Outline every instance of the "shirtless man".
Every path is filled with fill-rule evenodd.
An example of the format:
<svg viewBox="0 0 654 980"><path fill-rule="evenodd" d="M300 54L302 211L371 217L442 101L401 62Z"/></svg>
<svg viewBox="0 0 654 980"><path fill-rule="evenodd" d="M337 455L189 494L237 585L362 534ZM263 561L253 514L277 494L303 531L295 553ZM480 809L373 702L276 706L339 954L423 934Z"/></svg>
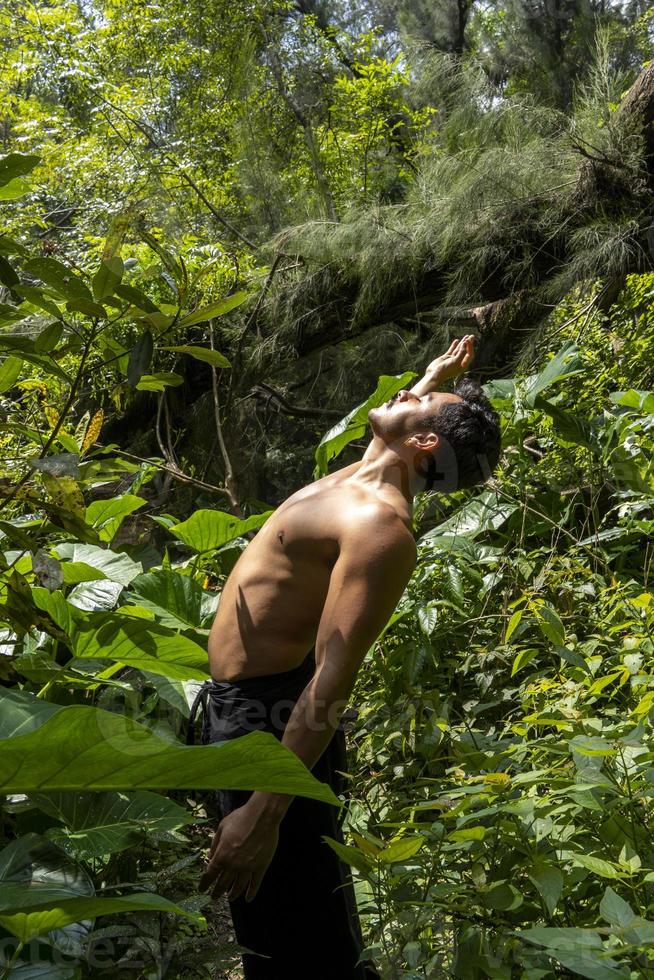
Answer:
<svg viewBox="0 0 654 980"><path fill-rule="evenodd" d="M500 444L498 418L476 384L464 381L456 393L437 392L438 386L466 370L474 355L474 337L465 336L429 365L423 378L369 414L373 437L362 459L297 491L278 508L241 555L225 586L209 640L210 665L216 697L223 707L262 697L280 681L276 695L292 692L290 714L278 737L320 778L343 790L341 772L345 769L344 742L338 716L350 695L362 660L390 618L416 564L416 548L412 531L412 496L431 484L444 492L485 481L498 460ZM352 888L331 848L320 838L324 835L339 839L336 808L297 797L256 791L250 794L221 794L223 817L215 833L201 887L228 894L238 942L260 955L244 957L245 977L273 980L343 980L378 976L370 966L357 965L361 944ZM246 728L212 730L211 741L243 733Z"/></svg>

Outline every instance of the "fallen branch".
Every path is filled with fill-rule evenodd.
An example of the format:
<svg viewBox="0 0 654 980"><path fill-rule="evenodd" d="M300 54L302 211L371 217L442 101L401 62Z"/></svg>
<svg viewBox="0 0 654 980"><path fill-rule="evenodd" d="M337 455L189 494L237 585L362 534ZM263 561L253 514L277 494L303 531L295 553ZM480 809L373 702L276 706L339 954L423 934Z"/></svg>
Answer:
<svg viewBox="0 0 654 980"><path fill-rule="evenodd" d="M122 457L152 466L180 481L193 485L205 490L228 496L228 490L224 487L219 487L190 476L177 467L161 463L153 459L140 456L117 448L113 445L109 446L96 442L94 445L101 449L106 449Z"/></svg>
<svg viewBox="0 0 654 980"><path fill-rule="evenodd" d="M309 406L299 406L290 404L279 390L264 382L259 383L252 388L245 398L257 398L264 401L268 404L272 401L283 413L292 417L323 418L330 418L339 421L343 416L343 412Z"/></svg>

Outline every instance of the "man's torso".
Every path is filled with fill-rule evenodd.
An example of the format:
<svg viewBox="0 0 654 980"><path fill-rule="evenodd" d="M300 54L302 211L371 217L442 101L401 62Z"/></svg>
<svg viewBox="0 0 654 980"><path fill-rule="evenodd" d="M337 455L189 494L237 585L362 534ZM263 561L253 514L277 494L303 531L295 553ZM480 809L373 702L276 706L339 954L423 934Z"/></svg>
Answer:
<svg viewBox="0 0 654 980"><path fill-rule="evenodd" d="M357 513L378 499L349 479L355 467L349 467L300 490L287 499L274 513L242 554L226 582L209 639L210 670L216 680L232 680L289 670L300 664L314 643L330 581L331 571L339 555L340 543L349 523L357 520ZM407 526L408 514L396 513L397 520Z"/></svg>

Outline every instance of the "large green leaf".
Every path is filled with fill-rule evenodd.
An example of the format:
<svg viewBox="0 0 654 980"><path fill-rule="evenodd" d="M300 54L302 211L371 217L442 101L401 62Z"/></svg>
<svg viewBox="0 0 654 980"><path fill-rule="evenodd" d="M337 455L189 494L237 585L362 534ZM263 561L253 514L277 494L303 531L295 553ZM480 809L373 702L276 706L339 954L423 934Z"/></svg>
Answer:
<svg viewBox="0 0 654 980"><path fill-rule="evenodd" d="M578 951L582 949L602 949L602 940L595 930L573 927L558 928L550 927L533 927L519 932L520 937L531 943L552 949Z"/></svg>
<svg viewBox="0 0 654 980"><path fill-rule="evenodd" d="M90 707L74 705L60 708L32 732L0 741L0 794L60 791L154 789L240 789L301 795L336 804L340 802L329 787L315 779L295 754L269 733L256 731L234 740L206 746L186 746L164 739L149 729L119 714Z"/></svg>
<svg viewBox="0 0 654 980"><path fill-rule="evenodd" d="M0 326L3 327L19 322L27 318L31 314L27 309L16 307L10 304L0 303ZM26 344L32 347L33 343L28 338L18 337L2 336L1 341L2 347L11 347L20 346Z"/></svg>
<svg viewBox="0 0 654 980"><path fill-rule="evenodd" d="M48 357L35 352L35 341L24 335L13 335L3 334L0 338L0 349L6 349L14 352L30 363L38 367L46 374L53 375L70 384L70 379L58 364ZM5 325L20 319L24 319L27 314L22 314L15 316L11 315L7 321L6 314L0 315L0 325Z"/></svg>
<svg viewBox="0 0 654 980"><path fill-rule="evenodd" d="M611 401L616 405L635 409L644 414L654 414L654 392L646 390L639 390L631 389L627 391L613 392L609 394Z"/></svg>
<svg viewBox="0 0 654 980"><path fill-rule="evenodd" d="M100 569L94 567L83 561L76 562L70 561L64 561L61 565L64 585L75 585L84 582L88 582L102 580L107 578L106 574Z"/></svg>
<svg viewBox="0 0 654 980"><path fill-rule="evenodd" d="M92 502L86 509L86 521L96 529L101 541L111 541L120 527L125 517L137 510L146 504L146 499L128 493L120 496Z"/></svg>
<svg viewBox="0 0 654 980"><path fill-rule="evenodd" d="M102 915L139 911L173 912L201 922L201 918L157 895L150 893L137 893L109 898L99 897L94 894L91 880L83 869L71 861L67 854L54 844L33 834L11 842L0 854L0 925L25 942L39 935L63 928L70 924Z"/></svg>
<svg viewBox="0 0 654 980"><path fill-rule="evenodd" d="M0 739L4 739L25 734L39 727L51 716L59 710L59 706L36 698L32 693L15 689L2 688L0 692Z"/></svg>
<svg viewBox="0 0 654 980"><path fill-rule="evenodd" d="M600 904L600 913L605 921L618 928L626 928L633 922L636 916L630 905L609 886L607 886L604 896Z"/></svg>
<svg viewBox="0 0 654 980"><path fill-rule="evenodd" d="M601 938L596 931L574 927L557 928L551 927L535 927L517 933L522 939L544 948L546 953L575 975L586 977L592 980L628 980L631 974L627 968L613 962L605 953Z"/></svg>
<svg viewBox="0 0 654 980"><path fill-rule="evenodd" d="M0 158L0 187L5 186L15 179L29 174L39 162L40 158L38 155L34 155L17 153L10 153Z"/></svg>
<svg viewBox="0 0 654 980"><path fill-rule="evenodd" d="M215 613L219 597L217 593L205 592L199 583L189 576L170 570L156 570L137 577L131 584L130 591L123 597L132 600L152 611L162 625L176 629L198 628L203 626L208 617Z"/></svg>
<svg viewBox="0 0 654 980"><path fill-rule="evenodd" d="M28 253L24 246L7 235L0 234L0 254L11 256L16 255L27 255Z"/></svg>
<svg viewBox="0 0 654 980"><path fill-rule="evenodd" d="M0 201L5 200L15 200L25 195L31 191L31 187L28 181L21 177L17 177L0 187Z"/></svg>
<svg viewBox="0 0 654 980"><path fill-rule="evenodd" d="M124 270L123 262L119 256L115 255L101 262L100 266L93 278L92 285L93 293L96 300L100 301L106 297L112 295L121 281Z"/></svg>
<svg viewBox="0 0 654 980"><path fill-rule="evenodd" d="M204 552L218 549L232 540L262 526L273 511L255 515L245 519L240 519L230 514L215 510L202 509L194 512L189 519L170 528L171 533L197 552Z"/></svg>
<svg viewBox="0 0 654 980"><path fill-rule="evenodd" d="M24 942L55 929L60 929L71 923L107 915L140 911L166 912L180 915L199 923L203 921L201 916L173 903L159 895L143 892L118 897L50 898L41 907L29 889L7 885L3 888L4 898L10 909L17 909L22 902L22 911L11 914L0 914L0 925Z"/></svg>
<svg viewBox="0 0 654 980"><path fill-rule="evenodd" d="M542 862L533 867L529 872L529 877L537 889L550 916L554 914L563 892L564 880L561 870L553 865Z"/></svg>
<svg viewBox="0 0 654 980"><path fill-rule="evenodd" d="M68 602L63 593L59 590L51 591L43 587L31 587L31 597L34 604L49 616L58 627L69 637L74 633L76 620L79 616L78 610Z"/></svg>
<svg viewBox="0 0 654 980"><path fill-rule="evenodd" d="M582 364L576 344L572 341L568 341L539 374L529 377L526 382L524 400L527 405L533 407L539 394L543 391L551 387L563 379L579 373Z"/></svg>
<svg viewBox="0 0 654 980"><path fill-rule="evenodd" d="M62 562L70 561L76 563L83 563L99 570L110 580L127 586L135 577L143 572L142 565L132 560L127 554L115 552L98 546L87 544L65 542L56 545L54 549L56 554ZM64 564L64 577L66 573Z"/></svg>
<svg viewBox="0 0 654 980"><path fill-rule="evenodd" d="M23 297L35 307L54 316L59 324L61 331L63 330L63 324L61 324L61 311L54 301L48 297L43 289L35 286L28 286L22 283L14 289L18 295ZM35 351L41 352L53 349L43 345L39 336L35 342ZM55 324L49 324L45 331L54 329Z"/></svg>
<svg viewBox="0 0 654 980"><path fill-rule="evenodd" d="M108 581L95 581L77 584L68 595L68 602L77 608L90 612L108 611L113 609L117 606L118 600L124 587L118 583L112 582Z"/></svg>
<svg viewBox="0 0 654 980"><path fill-rule="evenodd" d="M0 282L11 289L18 285L20 281L18 274L9 261L4 256L0 255Z"/></svg>
<svg viewBox="0 0 654 980"><path fill-rule="evenodd" d="M48 903L57 904L62 901L68 901L94 897L94 885L88 872L54 843L32 832L9 842L0 853L0 913L15 913L21 909L21 916L6 927L22 936L38 935L41 930L35 928L36 921L25 922L32 908L45 908Z"/></svg>
<svg viewBox="0 0 654 980"><path fill-rule="evenodd" d="M34 349L39 353L48 353L54 350L62 337L64 325L60 320L55 320L46 326L35 339L34 344Z"/></svg>
<svg viewBox="0 0 654 980"><path fill-rule="evenodd" d="M127 301L139 310L148 313L154 313L159 312L158 307L139 289L129 284L121 283L115 287L115 294Z"/></svg>
<svg viewBox="0 0 654 980"><path fill-rule="evenodd" d="M365 402L359 405L326 433L321 440L315 452L316 466L316 477L326 474L329 462L341 453L346 446L355 439L362 437L365 433L368 421L368 414L371 409L380 406L408 384L417 375L413 372L406 372L398 376L390 376L382 375L379 379L377 387Z"/></svg>
<svg viewBox="0 0 654 980"><path fill-rule="evenodd" d="M63 950L70 941L69 918L52 918L53 907L58 909L62 904L94 899L95 891L92 880L87 871L54 843L33 833L29 833L10 842L0 853L0 922L25 941L45 932L51 932L49 939L56 946ZM88 924L78 926L76 938L83 941L89 930Z"/></svg>
<svg viewBox="0 0 654 980"><path fill-rule="evenodd" d="M585 419L579 417L571 412L565 411L540 395L536 395L534 399L534 407L545 412L551 417L555 430L565 441L575 443L586 447L594 451L600 449L591 423Z"/></svg>
<svg viewBox="0 0 654 980"><path fill-rule="evenodd" d="M26 271L44 282L53 289L61 296L68 300L77 300L82 299L92 302L92 294L84 282L74 271L52 257L40 257L29 260L25 267Z"/></svg>
<svg viewBox="0 0 654 980"><path fill-rule="evenodd" d="M143 376L147 376L152 360L154 348L154 343L152 333L148 330L140 335L130 353L127 370L127 376L128 382L131 386L135 387Z"/></svg>
<svg viewBox="0 0 654 980"><path fill-rule="evenodd" d="M173 386L173 387L180 386L184 380L183 376L175 372L159 372L155 374L143 374L135 386L137 390L148 391L164 391L166 387Z"/></svg>
<svg viewBox="0 0 654 980"><path fill-rule="evenodd" d="M23 358L15 355L10 355L1 362L0 367L0 394L12 388L20 375L23 363Z"/></svg>
<svg viewBox="0 0 654 980"><path fill-rule="evenodd" d="M50 828L46 833L47 837L77 859L88 859L121 851L138 843L146 833L175 830L195 819L186 809L163 795L147 791L130 793L107 792L101 793L80 793L30 794L30 801L50 816L61 822L63 826Z"/></svg>
<svg viewBox="0 0 654 980"><path fill-rule="evenodd" d="M11 968L10 980L78 980L79 974L76 967L72 965L55 964L46 960L41 962L27 962L20 958ZM4 962L0 958L0 966L5 966ZM28 946L28 957L30 954L30 947Z"/></svg>
<svg viewBox="0 0 654 980"><path fill-rule="evenodd" d="M115 613L88 616L78 621L72 633L73 649L77 658L107 659L138 669L144 669L173 679L186 680L196 679L206 680L208 671L208 658L204 649L186 637L146 619Z"/></svg>

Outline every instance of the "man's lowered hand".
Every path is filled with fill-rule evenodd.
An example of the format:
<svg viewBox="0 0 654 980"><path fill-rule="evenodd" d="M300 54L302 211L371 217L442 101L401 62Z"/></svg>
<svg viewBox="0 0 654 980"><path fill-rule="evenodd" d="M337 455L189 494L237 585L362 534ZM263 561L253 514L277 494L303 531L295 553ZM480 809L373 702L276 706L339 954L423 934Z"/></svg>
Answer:
<svg viewBox="0 0 654 980"><path fill-rule="evenodd" d="M255 897L276 850L279 836L279 825L277 821L262 819L259 811L245 804L223 818L214 835L210 850L208 864L200 881L200 891L211 889L215 898L225 892L231 902L243 894L248 902Z"/></svg>

